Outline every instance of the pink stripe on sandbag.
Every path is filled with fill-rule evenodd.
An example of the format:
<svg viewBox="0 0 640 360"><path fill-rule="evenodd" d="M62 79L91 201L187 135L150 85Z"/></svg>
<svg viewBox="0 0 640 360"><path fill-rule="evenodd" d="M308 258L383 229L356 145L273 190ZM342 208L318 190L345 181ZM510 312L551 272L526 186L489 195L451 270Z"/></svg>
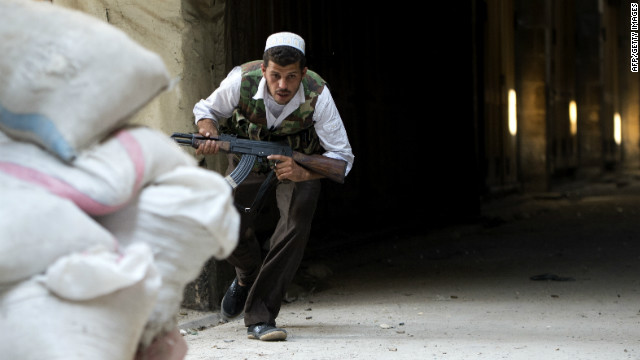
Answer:
<svg viewBox="0 0 640 360"><path fill-rule="evenodd" d="M145 171L145 161L143 152L141 147L137 140L128 132L124 130L120 130L115 136L121 143L125 149L129 156L134 166L135 174L136 176L134 186L134 193L137 193L141 188L144 175Z"/></svg>
<svg viewBox="0 0 640 360"><path fill-rule="evenodd" d="M130 200L130 198L120 204L112 205L103 204L95 200L88 195L83 193L68 183L64 181L45 173L10 162L0 161L0 170L7 174L24 181L41 186L56 195L70 200L76 204L79 208L88 214L93 215L104 215L115 212L125 206ZM132 197L137 194L141 187L145 169L144 158L141 146L132 135L123 130L119 132L115 135L125 149L134 166L135 174L134 190L132 193Z"/></svg>

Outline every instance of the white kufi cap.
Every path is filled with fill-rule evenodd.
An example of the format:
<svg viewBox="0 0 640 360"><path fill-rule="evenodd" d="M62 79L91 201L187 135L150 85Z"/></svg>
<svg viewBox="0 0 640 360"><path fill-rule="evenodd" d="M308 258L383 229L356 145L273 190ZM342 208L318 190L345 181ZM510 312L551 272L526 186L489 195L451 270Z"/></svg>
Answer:
<svg viewBox="0 0 640 360"><path fill-rule="evenodd" d="M272 47L279 46L290 46L295 48L299 50L305 55L305 43L303 38L296 34L289 32L279 32L281 33L276 33L269 36L266 43L265 51Z"/></svg>

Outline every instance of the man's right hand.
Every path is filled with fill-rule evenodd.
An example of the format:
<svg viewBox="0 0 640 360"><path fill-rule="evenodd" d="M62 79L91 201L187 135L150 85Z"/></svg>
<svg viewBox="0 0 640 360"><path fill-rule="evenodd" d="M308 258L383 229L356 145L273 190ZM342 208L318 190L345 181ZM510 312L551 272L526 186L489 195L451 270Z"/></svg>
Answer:
<svg viewBox="0 0 640 360"><path fill-rule="evenodd" d="M198 130L199 134L206 137L218 137L218 131L212 119L202 119L197 122ZM204 155L217 154L219 150L219 146L216 141L212 140L208 140L199 145L196 151L196 155Z"/></svg>

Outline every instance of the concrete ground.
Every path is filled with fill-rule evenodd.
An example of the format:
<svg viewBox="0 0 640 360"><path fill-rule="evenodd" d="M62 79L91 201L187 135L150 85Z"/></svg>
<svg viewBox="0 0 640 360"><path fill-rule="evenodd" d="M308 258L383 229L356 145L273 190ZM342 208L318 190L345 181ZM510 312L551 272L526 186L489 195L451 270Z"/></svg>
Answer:
<svg viewBox="0 0 640 360"><path fill-rule="evenodd" d="M220 324L218 314L185 311L180 322L189 349L185 360L226 359L573 359L640 359L640 180L634 174L598 178L594 181L570 184L550 193L514 196L484 205L482 222L449 227L428 233L345 249L338 254L306 260L288 303L283 304L277 323L289 332L287 341L268 343L248 339L242 319ZM346 263L354 254L358 255L355 264Z"/></svg>

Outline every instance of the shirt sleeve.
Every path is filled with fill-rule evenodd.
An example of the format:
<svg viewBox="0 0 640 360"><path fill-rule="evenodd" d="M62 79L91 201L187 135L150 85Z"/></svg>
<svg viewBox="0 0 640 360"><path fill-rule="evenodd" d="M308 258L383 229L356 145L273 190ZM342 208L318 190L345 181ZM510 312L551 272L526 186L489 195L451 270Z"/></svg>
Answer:
<svg viewBox="0 0 640 360"><path fill-rule="evenodd" d="M355 158L353 154L343 122L329 90L326 86L318 98L314 112L315 129L321 144L325 151L323 155L332 158L343 160L347 162L346 175L350 172Z"/></svg>
<svg viewBox="0 0 640 360"><path fill-rule="evenodd" d="M201 99L194 107L193 111L196 125L199 120L206 118L212 119L217 127L220 120L230 118L239 101L240 97L241 76L242 72L241 67L235 66L229 73L225 79L221 82L219 87L206 99Z"/></svg>

